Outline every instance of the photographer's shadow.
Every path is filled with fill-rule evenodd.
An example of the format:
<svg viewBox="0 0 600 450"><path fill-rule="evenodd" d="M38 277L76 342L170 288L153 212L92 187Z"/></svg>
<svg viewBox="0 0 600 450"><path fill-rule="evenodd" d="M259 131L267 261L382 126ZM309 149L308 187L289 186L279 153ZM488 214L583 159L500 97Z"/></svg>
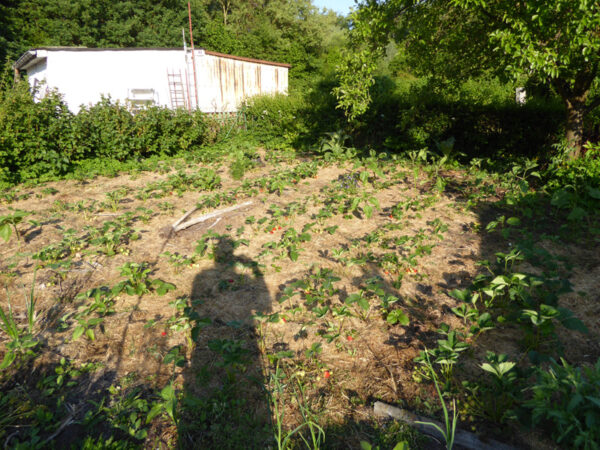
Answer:
<svg viewBox="0 0 600 450"><path fill-rule="evenodd" d="M200 330L185 377L185 392L182 418L179 428L180 446L187 448L266 448L272 439L269 406L260 348L260 337L253 318L256 313L267 314L271 309L271 299L262 274L256 262L246 257L234 255L234 243L229 237L220 237L214 249L215 266L195 276L190 294L192 305L201 318L209 318L211 323Z"/></svg>

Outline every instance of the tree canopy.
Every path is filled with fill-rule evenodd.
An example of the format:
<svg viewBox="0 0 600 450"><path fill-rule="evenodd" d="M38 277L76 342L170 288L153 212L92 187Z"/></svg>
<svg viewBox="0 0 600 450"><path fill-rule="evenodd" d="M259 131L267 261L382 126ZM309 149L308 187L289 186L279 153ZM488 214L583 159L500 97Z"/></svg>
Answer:
<svg viewBox="0 0 600 450"><path fill-rule="evenodd" d="M430 76L456 80L484 73L534 79L551 86L564 102L567 111L566 126L566 138L574 157L580 154L583 141L583 122L585 115L600 104L600 100L589 98L594 86L598 81L598 66L600 62L600 3L589 0L529 0L525 1L499 0L365 0L353 17L353 31L356 53L347 56L347 65L340 71L341 85L337 92L340 104L351 118L365 111L368 97L364 92L369 85L372 72L368 63L361 65L355 62L365 47L379 52L391 38L403 44L416 70ZM344 68L350 68L360 76L348 81ZM362 92L362 97L355 94L356 89Z"/></svg>
<svg viewBox="0 0 600 450"><path fill-rule="evenodd" d="M2 63L8 57L14 61L27 48L46 46L130 47L182 47L182 29L188 30L187 0L13 0L0 5L0 56ZM343 39L342 29L346 26L343 18L330 11L321 13L309 0L193 0L191 4L195 45L215 51L284 62L292 64L292 78L304 79L319 71L327 57L331 36Z"/></svg>

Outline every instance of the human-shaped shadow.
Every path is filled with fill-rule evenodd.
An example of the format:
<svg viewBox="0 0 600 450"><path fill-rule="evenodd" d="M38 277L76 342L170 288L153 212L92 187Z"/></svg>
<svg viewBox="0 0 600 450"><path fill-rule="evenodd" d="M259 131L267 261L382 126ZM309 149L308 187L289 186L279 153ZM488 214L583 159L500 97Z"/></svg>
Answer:
<svg viewBox="0 0 600 450"><path fill-rule="evenodd" d="M253 317L256 313L265 314L271 310L271 299L262 274L257 263L250 258L234 255L235 243L228 237L221 236L213 249L215 263L213 268L202 272L194 277L190 295L192 304L200 317L210 319L210 324L200 331L185 378L185 397L182 420L179 427L180 446L186 448L264 448L270 446L271 432L269 405L261 355L260 331Z"/></svg>

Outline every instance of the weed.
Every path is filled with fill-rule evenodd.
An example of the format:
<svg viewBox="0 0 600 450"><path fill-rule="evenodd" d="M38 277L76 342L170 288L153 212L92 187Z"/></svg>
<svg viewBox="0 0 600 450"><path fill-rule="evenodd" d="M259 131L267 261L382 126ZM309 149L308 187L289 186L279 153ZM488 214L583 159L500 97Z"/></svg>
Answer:
<svg viewBox="0 0 600 450"><path fill-rule="evenodd" d="M432 379L433 379L437 394L443 409L445 430L435 423L417 421L417 423L433 427L441 433L446 443L446 448L450 450L453 448L456 431L456 428L458 420L458 411L456 407L456 401L453 399L452 406L453 414L451 419L441 391L438 383L437 376L429 359L429 353L427 349L424 352L426 357L425 364L428 371Z"/></svg>
<svg viewBox="0 0 600 450"><path fill-rule="evenodd" d="M7 287L7 312L0 306L0 329L7 335L10 340L6 345L7 350L3 360L0 364L0 370L3 370L10 366L17 358L24 359L35 355L34 350L40 342L34 337L34 328L38 317L35 308L34 288L35 286L35 272L29 294L26 299L26 313L27 323L26 327L22 328L18 325L15 319L10 301L10 295Z"/></svg>
<svg viewBox="0 0 600 450"><path fill-rule="evenodd" d="M600 420L600 398L598 386L600 385L600 359L594 366L586 367L573 367L562 358L560 364L553 360L547 370L540 368L536 369L537 381L530 389L533 394L532 398L525 402L525 406L531 409L533 422L537 424L547 421L552 427L551 432L556 442L567 447L592 449L597 447L600 437L600 429L597 425Z"/></svg>

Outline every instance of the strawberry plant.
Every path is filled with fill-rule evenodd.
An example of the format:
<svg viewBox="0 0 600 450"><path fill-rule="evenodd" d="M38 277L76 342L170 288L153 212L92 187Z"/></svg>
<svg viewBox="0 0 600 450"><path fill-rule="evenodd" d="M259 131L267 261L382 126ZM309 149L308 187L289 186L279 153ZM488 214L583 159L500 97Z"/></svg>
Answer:
<svg viewBox="0 0 600 450"><path fill-rule="evenodd" d="M186 337L189 349L193 348L194 344L198 338L201 329L211 324L210 318L201 318L197 312L193 309L198 305L194 302L189 303L189 299L186 297L181 297L168 303L175 308L177 312L167 320L167 324L170 329L177 332L186 332Z"/></svg>
<svg viewBox="0 0 600 450"><path fill-rule="evenodd" d="M122 246L132 240L138 240L139 234L127 225L117 221L106 221L101 228L90 226L84 227L89 235L89 243L97 247L99 252L108 256L113 256L118 252L127 254L128 250Z"/></svg>
<svg viewBox="0 0 600 450"><path fill-rule="evenodd" d="M113 191L109 192L105 194L108 202L108 206L111 210L116 212L118 210L120 202L124 199L128 193L130 189L123 187Z"/></svg>
<svg viewBox="0 0 600 450"><path fill-rule="evenodd" d="M17 225L21 223L25 217L26 217L32 213L26 211L20 210L13 210L13 213L5 216L0 216L0 237L7 243L11 237L13 230L18 240L21 240L21 235L17 227Z"/></svg>
<svg viewBox="0 0 600 450"><path fill-rule="evenodd" d="M208 255L209 258L214 259L215 257L214 252L216 245L216 240L227 237L225 235L221 235L211 230L210 230L205 233L202 236L197 242L194 252L198 257L204 257Z"/></svg>
<svg viewBox="0 0 600 450"><path fill-rule="evenodd" d="M291 228L286 229L279 242L269 242L263 245L264 248L278 248L284 251L292 261L297 261L299 256L300 251L299 244L310 241L311 237L310 233L307 231L315 224L309 224L304 226L302 232L298 233L295 229Z"/></svg>
<svg viewBox="0 0 600 450"><path fill-rule="evenodd" d="M469 348L469 344L464 341L462 334L450 329L447 324L442 324L439 328L438 333L446 336L446 339L438 339L437 343L437 347L420 352L420 354L414 361L425 367L419 374L427 376L428 370L428 364L435 364L440 366L440 370L445 382L445 390L448 390L451 385L454 367L458 361L460 354ZM433 362L429 363L430 359Z"/></svg>
<svg viewBox="0 0 600 450"><path fill-rule="evenodd" d="M77 325L74 329L72 335L72 339L76 340L85 335L89 340L94 341L96 336L94 329L99 326L101 327L104 321L106 316L114 314L115 293L107 287L102 287L98 288L94 288L78 295L76 299L86 302L92 300L92 302L81 306L78 311L72 318L77 321ZM64 324L69 318L70 314L66 314L61 320ZM93 314L96 317L89 317Z"/></svg>
<svg viewBox="0 0 600 450"><path fill-rule="evenodd" d="M134 295L141 296L152 291L161 296L176 288L173 284L165 282L159 279L150 280L149 276L152 271L149 267L147 263L138 263L128 262L119 268L121 276L127 277L127 279L119 283L112 289L113 293L117 294L124 291L129 295Z"/></svg>
<svg viewBox="0 0 600 450"><path fill-rule="evenodd" d="M189 257L180 254L176 252L172 253L168 251L164 251L160 256L165 257L171 266L175 267L175 273L180 273L182 268L192 266L196 261L194 257Z"/></svg>

